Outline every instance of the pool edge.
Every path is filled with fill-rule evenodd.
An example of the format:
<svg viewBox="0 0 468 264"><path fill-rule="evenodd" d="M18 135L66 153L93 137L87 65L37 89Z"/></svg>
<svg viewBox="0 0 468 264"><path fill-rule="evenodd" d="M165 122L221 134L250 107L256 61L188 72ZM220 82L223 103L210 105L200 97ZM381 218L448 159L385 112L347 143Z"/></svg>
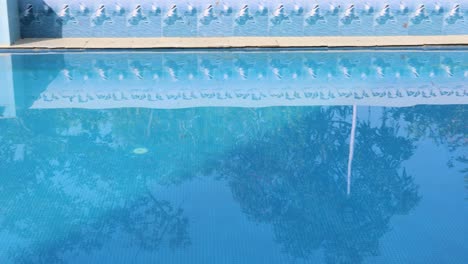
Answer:
<svg viewBox="0 0 468 264"><path fill-rule="evenodd" d="M45 39L21 39L11 46L0 46L1 49L198 49L221 48L345 48L396 47L435 46L461 46L468 45L468 35L453 35L451 36L413 36L349 37L342 36L336 37L235 37L185 38L67 38Z"/></svg>

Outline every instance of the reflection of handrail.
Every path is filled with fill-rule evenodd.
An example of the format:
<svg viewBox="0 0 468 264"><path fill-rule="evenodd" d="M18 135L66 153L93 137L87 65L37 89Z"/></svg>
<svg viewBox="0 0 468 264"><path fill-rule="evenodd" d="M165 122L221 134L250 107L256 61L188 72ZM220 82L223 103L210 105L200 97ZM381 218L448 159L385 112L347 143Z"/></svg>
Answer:
<svg viewBox="0 0 468 264"><path fill-rule="evenodd" d="M151 90L145 89L139 90L124 88L107 91L92 90L92 88L83 87L67 90L60 84L56 88L43 92L33 105L33 108L89 108L93 109L106 108L134 107L161 108L165 109L209 106L230 107L253 107L286 106L331 105L364 105L387 106L408 106L422 104L467 104L468 89L455 89L449 93L439 89L413 89L403 93L399 90L391 89L387 91L379 88L380 92L363 89L346 89L341 90L331 89L292 89L288 90L274 89L269 90L255 89L238 90L214 89L207 90L201 89L174 90L169 87L165 89Z"/></svg>
<svg viewBox="0 0 468 264"><path fill-rule="evenodd" d="M350 137L350 141L349 154L347 170L347 195L349 196L351 193L351 179L352 165L354 156L355 140L356 135L357 117L357 105L353 105L352 126Z"/></svg>

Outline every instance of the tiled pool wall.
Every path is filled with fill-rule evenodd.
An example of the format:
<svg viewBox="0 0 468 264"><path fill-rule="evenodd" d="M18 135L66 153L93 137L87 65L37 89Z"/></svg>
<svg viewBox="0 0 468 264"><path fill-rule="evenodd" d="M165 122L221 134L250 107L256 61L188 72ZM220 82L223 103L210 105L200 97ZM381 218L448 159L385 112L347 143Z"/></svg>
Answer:
<svg viewBox="0 0 468 264"><path fill-rule="evenodd" d="M67 37L200 37L223 36L381 36L404 35L452 35L467 34L468 0L453 1L445 0L395 0L341 1L319 0L314 1L302 0L293 1L279 0L192 0L131 0L127 1L105 0L84 0L80 1L64 0L19 0L21 34L23 38Z"/></svg>

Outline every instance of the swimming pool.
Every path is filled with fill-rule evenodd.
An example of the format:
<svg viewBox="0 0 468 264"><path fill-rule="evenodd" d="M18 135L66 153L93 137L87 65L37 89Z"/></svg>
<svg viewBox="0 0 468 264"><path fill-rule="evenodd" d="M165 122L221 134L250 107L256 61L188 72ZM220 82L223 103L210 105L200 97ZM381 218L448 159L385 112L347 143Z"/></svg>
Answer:
<svg viewBox="0 0 468 264"><path fill-rule="evenodd" d="M329 50L109 52L0 53L0 242L0 263L387 263L464 263L468 262L467 185L467 80L468 76L467 53L465 49L387 50Z"/></svg>

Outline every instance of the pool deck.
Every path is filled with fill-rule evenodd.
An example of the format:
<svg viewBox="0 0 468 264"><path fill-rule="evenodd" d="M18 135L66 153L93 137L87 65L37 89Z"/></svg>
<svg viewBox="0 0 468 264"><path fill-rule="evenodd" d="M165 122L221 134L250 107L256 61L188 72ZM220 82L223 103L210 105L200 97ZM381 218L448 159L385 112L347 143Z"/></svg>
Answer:
<svg viewBox="0 0 468 264"><path fill-rule="evenodd" d="M24 39L18 40L13 46L0 46L3 49L169 49L173 48L184 49L211 48L315 48L323 47L325 48L354 47L394 47L417 46L435 46L458 45L468 45L468 35L450 35L446 36L391 36L347 37L342 36L332 37L217 37L203 38L199 37L189 38L68 38L46 39Z"/></svg>

